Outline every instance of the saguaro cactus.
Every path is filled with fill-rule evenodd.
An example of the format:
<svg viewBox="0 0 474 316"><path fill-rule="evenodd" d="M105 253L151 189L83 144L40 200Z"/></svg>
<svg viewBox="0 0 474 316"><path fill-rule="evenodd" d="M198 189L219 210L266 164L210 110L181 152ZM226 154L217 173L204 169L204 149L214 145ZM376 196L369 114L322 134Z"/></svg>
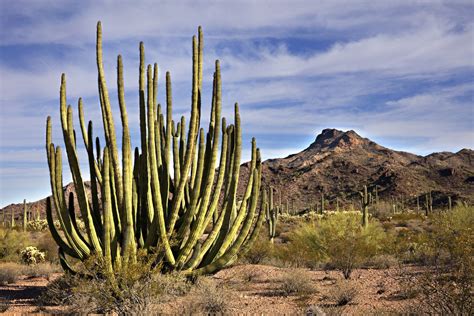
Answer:
<svg viewBox="0 0 474 316"><path fill-rule="evenodd" d="M279 207L274 206L274 202L273 193L274 189L270 186L270 191L269 204L267 208L266 209L266 220L268 228L270 241L272 243L274 242L274 238L276 234L276 227L278 219L279 211Z"/></svg>
<svg viewBox="0 0 474 316"><path fill-rule="evenodd" d="M362 199L362 225L363 227L367 227L368 226L369 208L369 196L367 191L367 187L365 184L364 187L363 192L360 192Z"/></svg>
<svg viewBox="0 0 474 316"><path fill-rule="evenodd" d="M15 227L15 222L14 211L12 207L11 212L11 221L10 225L12 229L13 228Z"/></svg>
<svg viewBox="0 0 474 316"><path fill-rule="evenodd" d="M117 266L135 261L138 249L155 256L164 271L179 270L195 274L213 273L235 259L239 249L247 247L254 240L263 220L257 210L261 181L261 162L259 150L253 138L248 182L239 207L237 203L237 190L239 178L241 150L241 129L239 107L235 104L235 122L228 126L224 117L221 124L221 80L220 63L216 60L208 133L200 127L203 66L203 35L200 27L198 37L193 37L193 63L191 114L187 131L184 116L176 124L172 117L171 74L166 72L166 114L157 102L158 64L145 66L145 52L143 42L139 46L140 59L139 74L140 147L132 151L124 93L123 66L121 55L117 60L118 98L121 116L122 134L121 161L102 58L102 29L100 21L97 25L97 40L96 51L99 97L105 136L105 147L101 149L99 138L95 139L95 151L92 122L85 124L82 99L78 101L79 122L88 157L92 199L88 199L79 167L72 107L67 105L66 92L66 76L62 74L60 92L60 115L64 142L82 219L85 224L85 234L78 229L72 194L67 202L63 192L61 148L52 143L51 118L47 117L46 132L46 147L53 197L47 201L47 220L53 237L58 244L61 263L66 270L71 270L66 254L81 261L95 254L103 257L109 273ZM53 224L53 204L64 235L60 235ZM210 231L204 239L204 230L211 225ZM220 159L216 167L220 142Z"/></svg>
<svg viewBox="0 0 474 316"><path fill-rule="evenodd" d="M26 199L24 199L23 204L23 230L26 231L28 222L28 213Z"/></svg>

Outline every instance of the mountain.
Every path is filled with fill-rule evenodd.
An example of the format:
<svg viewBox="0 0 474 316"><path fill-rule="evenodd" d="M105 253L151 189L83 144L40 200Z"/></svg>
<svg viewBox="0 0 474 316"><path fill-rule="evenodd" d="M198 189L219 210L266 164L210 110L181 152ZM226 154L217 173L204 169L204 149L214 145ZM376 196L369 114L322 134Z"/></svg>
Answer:
<svg viewBox="0 0 474 316"><path fill-rule="evenodd" d="M434 205L446 205L448 196L451 196L454 202L458 200L474 202L474 150L463 149L456 153L446 152L435 153L424 156L389 149L359 135L351 130L346 132L335 129L324 129L310 146L302 151L284 158L270 159L263 162L263 183L267 186L272 186L281 192L283 202L289 199L296 208L303 209L311 202L319 201L322 192L329 203L334 203L337 196L342 201L360 200L358 193L366 184L370 187L377 185L380 199L403 198L415 203L416 197L432 191ZM241 170L241 176L239 182L239 193L244 192L248 173L248 163L243 163ZM9 214L12 209L19 217L23 210L23 204L11 204L0 211ZM46 198L28 205L30 210L39 210L44 213ZM64 189L67 194L74 191L73 185L69 184Z"/></svg>
<svg viewBox="0 0 474 316"><path fill-rule="evenodd" d="M460 200L474 201L474 150L464 149L456 153L447 152L435 153L424 156L389 149L359 135L351 130L346 132L335 129L324 129L310 146L302 151L284 158L266 160L263 164L263 183L268 186L273 186L277 191L281 191L282 201L290 200L298 208L303 208L320 199L321 193L324 193L326 200L334 202L337 196L341 201L360 200L359 193L365 184L371 187L378 186L379 196L382 199L400 198L409 199L411 203L416 203L416 197L431 191L435 205L446 205L448 196L452 197L453 201ZM243 165L242 179L244 183L248 172L247 165Z"/></svg>

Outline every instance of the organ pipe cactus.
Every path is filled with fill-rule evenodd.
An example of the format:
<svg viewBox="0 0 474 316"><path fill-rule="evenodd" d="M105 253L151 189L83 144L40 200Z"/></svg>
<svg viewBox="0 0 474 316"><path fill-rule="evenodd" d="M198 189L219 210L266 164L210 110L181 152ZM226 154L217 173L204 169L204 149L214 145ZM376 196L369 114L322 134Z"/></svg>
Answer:
<svg viewBox="0 0 474 316"><path fill-rule="evenodd" d="M249 248L260 228L263 221L262 213L258 208L261 180L261 157L256 142L252 139L249 179L239 207L237 203L241 152L241 126L238 103L234 107L235 122L229 126L221 115L222 105L220 63L216 60L208 133L201 126L201 95L203 79L203 38L201 27L193 39L191 116L187 126L185 116L176 123L172 116L172 93L170 72L166 72L166 112L157 104L158 84L158 64L145 66L145 52L143 42L139 46L139 90L140 148L132 149L125 98L122 57L118 55L117 64L118 99L121 117L121 150L118 144L110 97L105 78L102 56L102 27L98 21L96 53L99 97L106 144L102 149L98 137L94 147L93 125L90 120L86 126L82 99L78 101L79 124L88 158L91 193L89 200L83 181L85 177L79 167L72 107L67 105L66 90L66 76L62 74L60 90L60 120L68 161L74 184L81 217L85 224L85 232L78 229L72 193L67 201L63 193L62 148L52 143L52 119L47 117L46 132L46 147L53 198L47 200L47 220L53 237L59 246L59 256L64 269L72 271L69 258L84 260L94 254L103 257L109 273L118 266L136 261L138 250L154 256L164 271L183 271L189 274L203 274L212 273L232 262L241 248ZM64 234L60 235L53 223L54 216L58 219Z"/></svg>

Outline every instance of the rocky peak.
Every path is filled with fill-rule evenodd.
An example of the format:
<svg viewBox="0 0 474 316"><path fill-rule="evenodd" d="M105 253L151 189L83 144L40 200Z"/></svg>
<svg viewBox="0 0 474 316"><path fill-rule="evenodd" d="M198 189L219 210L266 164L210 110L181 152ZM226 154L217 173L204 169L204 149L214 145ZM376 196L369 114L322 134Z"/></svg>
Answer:
<svg viewBox="0 0 474 316"><path fill-rule="evenodd" d="M356 147L370 142L363 138L354 131L350 130L346 132L335 129L324 129L317 137L315 141L310 145L309 149L321 150L324 149L348 149Z"/></svg>

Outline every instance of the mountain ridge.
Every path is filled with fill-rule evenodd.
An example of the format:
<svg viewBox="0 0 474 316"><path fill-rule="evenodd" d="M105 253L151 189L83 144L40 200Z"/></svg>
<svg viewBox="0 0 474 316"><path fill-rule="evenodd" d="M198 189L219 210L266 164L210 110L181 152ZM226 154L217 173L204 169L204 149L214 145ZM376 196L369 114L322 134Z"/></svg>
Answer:
<svg viewBox="0 0 474 316"><path fill-rule="evenodd" d="M433 192L435 205L443 205L449 195L454 201L458 200L474 202L474 150L465 148L455 152L435 152L425 156L390 149L361 136L352 130L344 131L332 128L325 128L308 147L299 152L283 158L266 159L263 163L262 181L267 186L271 186L282 192L282 201L290 200L296 208L303 209L320 198L322 192L331 204L337 197L342 201L357 201L359 192L363 185L373 186L377 185L382 199L389 199L403 196L412 199L429 191ZM248 172L248 162L242 165L238 191L241 195L245 189ZM10 204L0 210L9 214L13 207L16 218L21 216L23 204ZM28 204L29 209L44 212L46 198ZM63 188L66 194L75 191L71 182Z"/></svg>

